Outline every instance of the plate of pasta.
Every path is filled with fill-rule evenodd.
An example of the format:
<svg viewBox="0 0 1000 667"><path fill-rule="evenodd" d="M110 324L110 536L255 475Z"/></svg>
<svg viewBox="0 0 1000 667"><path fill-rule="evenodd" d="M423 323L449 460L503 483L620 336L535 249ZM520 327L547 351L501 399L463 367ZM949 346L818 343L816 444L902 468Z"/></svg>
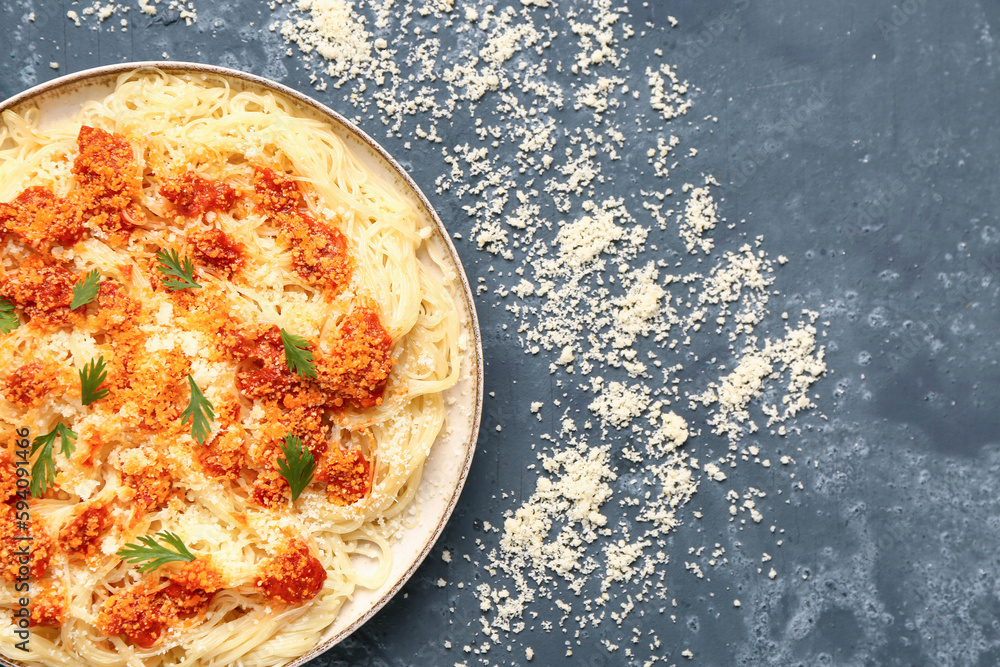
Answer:
<svg viewBox="0 0 1000 667"><path fill-rule="evenodd" d="M0 103L0 531L0 657L13 664L73 666L237 665L255 667L303 664L356 630L397 592L429 553L457 502L472 460L482 408L482 350L471 289L444 225L412 179L387 152L344 117L294 90L251 75L213 66L165 62L115 65L66 76Z"/></svg>

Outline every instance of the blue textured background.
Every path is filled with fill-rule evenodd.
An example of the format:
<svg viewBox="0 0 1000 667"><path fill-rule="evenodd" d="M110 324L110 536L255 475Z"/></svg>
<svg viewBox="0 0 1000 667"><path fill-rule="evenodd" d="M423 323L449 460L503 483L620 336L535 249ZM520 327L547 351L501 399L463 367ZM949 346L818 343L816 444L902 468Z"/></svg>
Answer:
<svg viewBox="0 0 1000 667"><path fill-rule="evenodd" d="M799 463L793 468L740 465L725 484L704 484L668 542L673 561L665 579L678 603L676 624L656 613L626 620L625 645L632 625L659 633L666 662L686 664L679 651L690 647L698 665L1000 665L1000 540L1000 399L998 358L1000 238L1000 139L997 132L1000 4L992 0L909 0L897 6L886 0L707 0L697 3L629 2L633 24L664 24L668 9L682 24L628 42L640 54L659 46L699 90L691 117L718 116L718 124L684 138L700 150L696 168L717 174L722 215L747 224L717 234L722 244L763 233L768 253L792 259L780 274L772 311L818 308L829 325L827 378L816 385L823 414L799 439L756 438L757 445L774 460L786 449ZM529 418L528 403L555 396L546 356L528 357L501 324L515 322L497 303L489 265L504 262L478 253L467 240L457 242L473 283L481 275L492 290L479 296L489 392L477 457L461 503L437 549L400 595L368 625L314 664L380 666L478 664L461 646L480 646L478 603L471 592L483 572L462 554L483 560L474 540L493 547L499 537L483 530L483 520L502 526L502 513L532 491L530 444L557 425ZM224 65L267 76L305 92L353 117L335 90L317 93L278 35L262 29L274 19L263 2L198 2L199 22L189 28L163 10L155 21L131 9L128 32L109 31L120 17L75 28L66 16L70 1L13 0L0 5L0 99L55 76L102 64L168 57ZM534 647L536 665L624 665L624 653L607 654L598 641L621 635L609 622L597 630L523 633L482 657L493 665L525 665L523 645ZM400 138L385 137L381 123L362 118L360 124L408 167L452 229L469 239L470 220L449 197L434 194L434 180L446 167L424 143L407 152ZM764 524L739 531L729 521L724 493L730 487L767 489ZM724 544L730 561L701 582L682 569L688 546ZM467 122L439 128L447 146L472 138ZM689 445L700 456L725 451L725 443L704 435ZM779 577L772 581L756 572L762 551L772 554ZM766 527L773 523L786 531L780 548ZM635 192L649 174L615 187ZM451 564L441 561L441 547L454 552Z"/></svg>

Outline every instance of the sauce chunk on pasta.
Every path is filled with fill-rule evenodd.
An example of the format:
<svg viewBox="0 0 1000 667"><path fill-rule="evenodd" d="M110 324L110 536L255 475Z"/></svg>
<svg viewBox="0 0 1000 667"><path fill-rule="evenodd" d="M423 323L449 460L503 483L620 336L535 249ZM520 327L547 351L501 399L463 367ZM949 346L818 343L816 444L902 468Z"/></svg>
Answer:
<svg viewBox="0 0 1000 667"><path fill-rule="evenodd" d="M102 604L97 623L99 629L106 635L117 635L126 637L139 648L152 648L169 629L203 614L213 595L225 585L220 573L203 559L184 564L164 581L159 581L156 576L151 576L141 583L115 593Z"/></svg>
<svg viewBox="0 0 1000 667"><path fill-rule="evenodd" d="M217 229L208 230L190 235L189 239L193 245L195 258L202 264L214 269L229 272L234 272L242 266L245 254L243 246L229 237L224 231Z"/></svg>
<svg viewBox="0 0 1000 667"><path fill-rule="evenodd" d="M27 259L17 270L0 280L0 296L21 307L36 328L45 328L62 325L70 322L70 307L73 297L73 286L78 281L74 273L50 260L34 256Z"/></svg>
<svg viewBox="0 0 1000 667"><path fill-rule="evenodd" d="M345 320L329 354L322 357L317 364L319 375L317 382L331 395L331 402L333 406L349 405L364 408L380 405L390 372L395 360L391 354L391 338L382 324L378 313L370 307L362 307L353 311Z"/></svg>
<svg viewBox="0 0 1000 667"><path fill-rule="evenodd" d="M74 199L56 197L51 190L43 186L31 186L23 191L10 203L0 204L0 237L5 233L12 233L32 248L41 252L48 252L53 245L71 246L83 237L86 229L83 223L82 211Z"/></svg>
<svg viewBox="0 0 1000 667"><path fill-rule="evenodd" d="M59 368L53 364L44 364L38 361L32 361L17 368L7 377L4 383L3 397L18 407L27 408L34 407L42 403L47 396L56 391L61 387Z"/></svg>
<svg viewBox="0 0 1000 667"><path fill-rule="evenodd" d="M327 578L327 573L320 561L311 554L305 544L296 539L288 542L280 554L265 563L256 584L267 599L284 604L298 604L312 599L318 594Z"/></svg>
<svg viewBox="0 0 1000 667"><path fill-rule="evenodd" d="M349 282L353 271L353 262L349 253L347 239L340 230L316 219L301 209L302 197L296 179L269 168L258 168L255 173L254 186L258 209L272 220L280 230L280 239L292 254L292 263L296 274L311 285L326 289L333 294L341 291Z"/></svg>
<svg viewBox="0 0 1000 667"><path fill-rule="evenodd" d="M31 626L38 626L55 627L61 625L66 616L66 603L65 594L55 585L50 582L46 582L37 586L31 597L31 611L30 622Z"/></svg>
<svg viewBox="0 0 1000 667"><path fill-rule="evenodd" d="M208 211L225 212L233 208L239 193L231 186L221 181L204 178L189 170L180 176L166 181L159 189L159 193L171 203L178 214L187 217L196 217Z"/></svg>
<svg viewBox="0 0 1000 667"><path fill-rule="evenodd" d="M73 519L59 533L60 545L69 553L83 557L93 556L98 550L98 540L113 523L108 507L102 504L92 503Z"/></svg>
<svg viewBox="0 0 1000 667"><path fill-rule="evenodd" d="M138 205L133 201L141 195L141 174L131 146L125 138L99 129L84 125L78 135L79 152L74 161L73 172L76 176L79 189L76 193L77 203L85 212L88 227L101 231L117 242L124 242L143 217Z"/></svg>

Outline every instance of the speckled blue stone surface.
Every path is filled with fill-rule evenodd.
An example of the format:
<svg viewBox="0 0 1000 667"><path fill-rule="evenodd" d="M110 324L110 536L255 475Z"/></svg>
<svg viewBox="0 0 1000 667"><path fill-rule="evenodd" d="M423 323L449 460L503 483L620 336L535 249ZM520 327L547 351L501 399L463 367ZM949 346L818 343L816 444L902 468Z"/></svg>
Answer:
<svg viewBox="0 0 1000 667"><path fill-rule="evenodd" d="M1000 4L992 0L908 1L896 6L889 0L706 0L698 2L627 1L632 23L664 26L668 12L681 20L677 29L651 30L629 42L637 53L659 47L698 90L685 142L700 149L692 170L715 174L724 217L745 223L716 235L764 236L768 253L790 258L776 282L771 311L817 309L825 323L829 375L815 386L819 411L804 419L801 437L760 435L754 441L770 458L792 454L795 466L739 465L724 484L706 483L680 515L685 523L666 540L672 563L664 579L677 606L654 601L631 615L621 631L612 623L583 630L526 631L481 656L462 649L481 647L479 603L472 591L486 573L477 565L500 538L483 524L503 525L503 513L532 492L535 474L526 470L541 432L558 430L554 409L536 423L527 406L557 396L547 355L525 356L512 331L515 320L498 303L491 266L504 262L479 252L469 240L471 221L447 193L435 194L434 181L446 168L437 150L420 143L409 151L376 120L360 117L360 125L408 167L453 231L472 282L483 276L490 290L477 296L487 364L487 401L477 455L463 498L436 550L399 596L356 634L314 663L317 667L378 666L526 665L524 646L534 647L534 665L626 665L633 625L641 630L636 655L660 654L667 663L707 665L867 665L990 666L1000 664L1000 134ZM12 0L0 4L0 99L64 73L115 62L168 58L218 64L273 78L354 117L339 91L314 92L300 61L268 26L275 18L263 1L198 2L199 22L189 27L165 9L154 19L131 9L128 30L110 30L120 17L75 27L65 12L83 7L68 1ZM765 489L763 524L743 527L729 521L726 489ZM723 544L728 560L699 580L683 569L688 548ZM445 145L476 140L466 120L440 126ZM699 457L726 451L724 440L705 434L688 444ZM655 183L648 172L619 185L623 195ZM599 643L606 638L623 645L611 654ZM558 619L547 602L538 607L543 618ZM661 647L649 651L649 632L659 635Z"/></svg>

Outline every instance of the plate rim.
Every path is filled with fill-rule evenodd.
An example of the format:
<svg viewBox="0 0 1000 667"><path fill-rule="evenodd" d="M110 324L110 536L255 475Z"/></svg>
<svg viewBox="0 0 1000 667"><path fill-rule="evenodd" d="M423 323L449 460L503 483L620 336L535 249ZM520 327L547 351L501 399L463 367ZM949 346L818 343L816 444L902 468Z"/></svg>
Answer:
<svg viewBox="0 0 1000 667"><path fill-rule="evenodd" d="M403 575L353 623L301 656L281 664L285 667L299 667L336 646L374 617L402 588L418 570L439 540L459 501L470 471L479 436L484 400L484 360L481 334L474 296L463 263L441 218L422 190L400 163L383 147L356 124L338 111L289 86L261 76L222 66L194 62L145 60L111 64L84 69L35 85L0 102L0 114L35 98L63 87L92 79L146 70L155 70L171 73L201 73L233 78L276 91L338 122L386 161L415 195L440 233L451 259L457 267L463 295L469 312L474 343L476 397L470 435L466 445L467 449L461 472L441 520L435 528L431 537ZM18 666L0 655L0 663Z"/></svg>

